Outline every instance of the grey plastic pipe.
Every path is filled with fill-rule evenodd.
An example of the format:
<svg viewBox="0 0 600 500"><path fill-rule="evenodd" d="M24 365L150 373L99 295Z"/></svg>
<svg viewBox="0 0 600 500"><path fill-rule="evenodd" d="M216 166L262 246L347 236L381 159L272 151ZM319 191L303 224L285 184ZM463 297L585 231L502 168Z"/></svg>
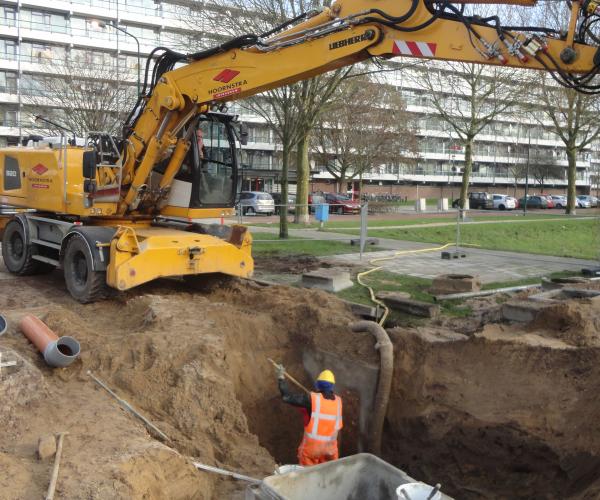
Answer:
<svg viewBox="0 0 600 500"><path fill-rule="evenodd" d="M374 410L369 431L368 446L369 451L377 455L381 455L381 447L384 422L390 397L394 363L393 346L391 341L387 333L384 328L375 322L369 321L360 321L350 325L353 332L366 332L371 333L376 340L375 349L379 351L380 361L380 367L377 390L374 405Z"/></svg>
<svg viewBox="0 0 600 500"><path fill-rule="evenodd" d="M80 354L80 344L73 338L69 336L63 336L57 340L49 343L43 353L44 360L49 366L56 367L65 367L70 365Z"/></svg>
<svg viewBox="0 0 600 500"><path fill-rule="evenodd" d="M36 347L42 354L47 364L53 367L65 367L70 365L80 354L80 344L73 338L68 336L58 337L45 323L35 316L31 315L26 315L21 320L19 324L20 328L23 333Z"/></svg>
<svg viewBox="0 0 600 500"><path fill-rule="evenodd" d="M8 325L8 323L4 316L0 315L0 335L2 335L6 332Z"/></svg>

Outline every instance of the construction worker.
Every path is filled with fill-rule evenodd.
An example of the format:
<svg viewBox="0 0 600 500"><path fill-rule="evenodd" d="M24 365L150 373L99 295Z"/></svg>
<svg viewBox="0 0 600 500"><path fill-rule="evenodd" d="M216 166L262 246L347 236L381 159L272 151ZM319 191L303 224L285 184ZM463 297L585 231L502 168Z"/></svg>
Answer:
<svg viewBox="0 0 600 500"><path fill-rule="evenodd" d="M303 410L304 416L304 433L302 441L298 449L298 460L300 465L308 466L338 459L339 455L338 448L338 433L343 426L342 413L342 401L340 397L334 394L335 380L334 374L329 370L322 371L315 382L315 392L297 394L290 392L285 377L285 369L282 365L278 365L277 372L279 388L283 401Z"/></svg>

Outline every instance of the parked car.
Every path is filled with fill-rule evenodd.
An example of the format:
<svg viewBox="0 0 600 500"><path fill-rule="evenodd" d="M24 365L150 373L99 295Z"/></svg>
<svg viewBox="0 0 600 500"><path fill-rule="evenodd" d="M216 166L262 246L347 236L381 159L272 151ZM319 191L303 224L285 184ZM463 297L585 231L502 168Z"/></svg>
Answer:
<svg viewBox="0 0 600 500"><path fill-rule="evenodd" d="M545 197L536 195L534 196L528 196L527 201L526 208L539 208L544 209L548 208L548 203ZM525 197L519 199L519 206L525 206Z"/></svg>
<svg viewBox="0 0 600 500"><path fill-rule="evenodd" d="M567 197L562 195L551 195L551 197L554 202L554 207L558 209L561 209L566 208L567 204Z"/></svg>
<svg viewBox="0 0 600 500"><path fill-rule="evenodd" d="M279 214L281 211L283 205L281 195L281 193L270 193L274 201L275 207L275 214ZM296 196L288 193L288 200L287 213L294 213L296 209Z"/></svg>
<svg viewBox="0 0 600 500"><path fill-rule="evenodd" d="M578 195L577 198L578 208L590 208L593 206L591 196L585 195Z"/></svg>
<svg viewBox="0 0 600 500"><path fill-rule="evenodd" d="M494 202L493 195L489 193L485 192L472 192L468 193L469 207L472 209L494 209ZM460 203L460 199L453 200L452 207L454 208L458 208Z"/></svg>
<svg viewBox="0 0 600 500"><path fill-rule="evenodd" d="M598 206L598 198L588 195L578 195L576 199L583 203L580 204L580 208L593 208Z"/></svg>
<svg viewBox="0 0 600 500"><path fill-rule="evenodd" d="M516 198L507 195L497 194L493 194L493 205L494 209L505 210L512 210L517 208L517 202Z"/></svg>
<svg viewBox="0 0 600 500"><path fill-rule="evenodd" d="M253 191L244 191L240 193L240 198L239 207L244 215L264 214L271 215L275 212L275 204L273 198L269 193Z"/></svg>
<svg viewBox="0 0 600 500"><path fill-rule="evenodd" d="M329 213L346 214L356 214L360 212L360 204L354 201L349 197L345 195L341 194L331 193L324 193L325 203L329 204Z"/></svg>

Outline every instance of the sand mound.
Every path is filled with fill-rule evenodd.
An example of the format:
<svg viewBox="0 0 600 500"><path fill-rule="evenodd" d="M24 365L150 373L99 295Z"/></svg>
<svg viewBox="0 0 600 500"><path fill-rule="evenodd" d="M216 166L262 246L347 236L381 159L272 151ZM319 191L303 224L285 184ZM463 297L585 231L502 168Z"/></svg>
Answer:
<svg viewBox="0 0 600 500"><path fill-rule="evenodd" d="M555 304L544 310L536 320L527 325L527 331L537 333L543 336L560 339L571 345L586 347L600 347L600 301L596 299L581 299L565 301Z"/></svg>

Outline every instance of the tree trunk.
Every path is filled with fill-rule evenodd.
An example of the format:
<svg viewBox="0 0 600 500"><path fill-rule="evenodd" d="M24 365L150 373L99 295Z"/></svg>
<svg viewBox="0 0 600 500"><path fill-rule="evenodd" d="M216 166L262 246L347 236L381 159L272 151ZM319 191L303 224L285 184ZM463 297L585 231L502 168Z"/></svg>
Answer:
<svg viewBox="0 0 600 500"><path fill-rule="evenodd" d="M462 181L459 206L464 209L468 195L469 185L472 168L472 158L473 136L467 136L465 143L465 156L464 171L462 177Z"/></svg>
<svg viewBox="0 0 600 500"><path fill-rule="evenodd" d="M310 167L308 153L310 138L309 133L298 143L297 150L296 172L297 178L296 205L294 222L301 224L309 224L308 200L309 180Z"/></svg>
<svg viewBox="0 0 600 500"><path fill-rule="evenodd" d="M345 186L346 182L346 167L342 167L340 170L338 193L343 194L345 195L347 190Z"/></svg>
<svg viewBox="0 0 600 500"><path fill-rule="evenodd" d="M567 147L568 168L567 179L568 177L567 198L567 206L566 213L574 215L576 212L576 163L577 149L572 146Z"/></svg>
<svg viewBox="0 0 600 500"><path fill-rule="evenodd" d="M281 181L281 200L287 207L288 193L288 176L289 164L291 153L291 149L289 145L283 144L282 160ZM288 229L287 210L284 206L280 213L280 223L279 238L284 239L288 239Z"/></svg>

